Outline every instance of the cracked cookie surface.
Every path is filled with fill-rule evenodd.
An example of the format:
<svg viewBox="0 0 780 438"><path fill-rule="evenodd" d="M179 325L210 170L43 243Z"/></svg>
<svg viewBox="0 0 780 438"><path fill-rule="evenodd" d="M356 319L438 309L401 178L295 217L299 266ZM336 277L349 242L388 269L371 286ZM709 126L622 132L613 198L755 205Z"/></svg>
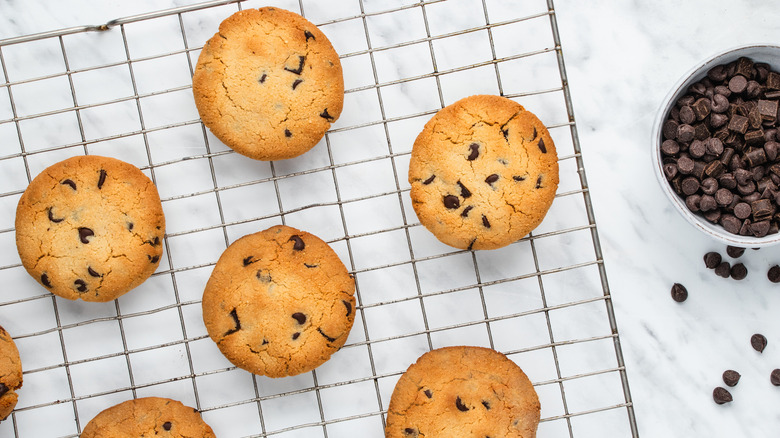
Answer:
<svg viewBox="0 0 780 438"><path fill-rule="evenodd" d="M210 426L204 422L200 414L196 409L186 406L178 401L165 398L153 397L146 397L123 402L108 408L96 415L86 426L80 438L134 438L149 437L172 438L216 438Z"/></svg>
<svg viewBox="0 0 780 438"><path fill-rule="evenodd" d="M141 284L157 269L162 253L165 222L159 195L152 181L135 166L113 158L90 155L73 157L52 165L35 177L23 194L18 203L15 223L17 248L23 265L30 275L49 291L63 298L103 302L113 300Z"/></svg>
<svg viewBox="0 0 780 438"><path fill-rule="evenodd" d="M239 11L221 22L217 33L207 41L201 52L193 75L193 92L197 108L203 122L220 140L240 154L259 160L274 160L290 158L303 154L317 144L342 111L344 94L343 72L338 55L325 35L314 25L299 15L284 9L266 7Z"/></svg>
<svg viewBox="0 0 780 438"><path fill-rule="evenodd" d="M540 224L553 202L559 181L557 154L553 141L547 129L535 115L512 100L498 96L477 95L462 99L442 109L428 121L414 143L409 168L412 205L421 223L443 243L462 249L496 249L507 245L523 237Z"/></svg>
<svg viewBox="0 0 780 438"><path fill-rule="evenodd" d="M423 354L401 377L395 386L388 409L385 436L389 438L444 437L463 438L534 438L540 418L540 405L537 393L521 368L501 353L491 349L481 347L457 346L440 348Z"/></svg>
<svg viewBox="0 0 780 438"><path fill-rule="evenodd" d="M210 337L216 342L221 352L236 366L256 374L274 377L295 375L314 369L329 359L333 353L344 345L353 324L355 315L354 281L337 255L326 243L314 235L291 227L279 225L241 238L231 244L220 257L206 285L202 303L204 321Z"/></svg>
<svg viewBox="0 0 780 438"><path fill-rule="evenodd" d="M0 421L4 420L13 410L17 403L18 397L17 391L21 388L23 381L22 369L20 356L17 348L12 338L4 328L0 326Z"/></svg>

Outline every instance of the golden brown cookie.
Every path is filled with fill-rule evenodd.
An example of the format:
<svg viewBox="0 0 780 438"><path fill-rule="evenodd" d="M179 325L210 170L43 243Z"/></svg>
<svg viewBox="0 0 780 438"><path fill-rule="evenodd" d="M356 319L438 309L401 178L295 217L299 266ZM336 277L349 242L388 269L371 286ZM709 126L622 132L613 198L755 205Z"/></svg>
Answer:
<svg viewBox="0 0 780 438"><path fill-rule="evenodd" d="M559 180L556 149L547 129L537 117L512 100L498 96L478 95L462 99L442 109L428 121L414 143L409 170L412 203L420 222L442 242L460 249L494 249L505 246L525 236L541 223L554 199Z"/></svg>
<svg viewBox="0 0 780 438"><path fill-rule="evenodd" d="M497 351L480 347L458 346L437 349L424 354L401 376L394 389L388 410L385 437L390 438L449 437L534 438L540 418L540 404L536 392L531 383L519 366Z"/></svg>
<svg viewBox="0 0 780 438"><path fill-rule="evenodd" d="M15 222L17 248L23 265L30 275L51 292L63 298L103 302L113 300L144 282L157 268L162 252L162 241L165 230L165 222L159 195L152 181L133 165L112 158L96 156L79 156L70 158L50 166L34 178L19 200Z"/></svg>
<svg viewBox="0 0 780 438"><path fill-rule="evenodd" d="M0 421L8 417L13 410L17 403L18 397L16 392L22 385L23 381L21 361L17 348L13 340L6 330L0 327Z"/></svg>
<svg viewBox="0 0 780 438"><path fill-rule="evenodd" d="M126 401L108 408L101 412L88 423L79 438L137 438L148 437L171 438L216 438L209 425L205 423L196 409L186 406L178 401L165 398L148 397Z"/></svg>
<svg viewBox="0 0 780 438"><path fill-rule="evenodd" d="M344 345L354 321L355 313L354 281L337 255L327 244L316 236L281 224L257 233L245 236L231 244L220 257L206 285L202 303L204 321L210 337L215 341L223 354L235 365L252 373L274 377L294 375L312 370L329 359L332 354Z"/></svg>
<svg viewBox="0 0 780 438"><path fill-rule="evenodd" d="M343 73L338 55L325 35L314 25L299 15L279 8L266 7L239 11L221 22L217 33L206 43L199 57L193 78L193 91L196 105L203 122L220 140L240 154L259 160L274 160L290 158L303 154L317 144L341 113L344 95Z"/></svg>

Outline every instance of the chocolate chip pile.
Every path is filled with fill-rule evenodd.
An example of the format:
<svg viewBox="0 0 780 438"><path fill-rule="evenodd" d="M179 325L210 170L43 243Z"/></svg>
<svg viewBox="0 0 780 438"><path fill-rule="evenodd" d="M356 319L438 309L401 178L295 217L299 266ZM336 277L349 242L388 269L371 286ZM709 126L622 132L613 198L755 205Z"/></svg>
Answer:
<svg viewBox="0 0 780 438"><path fill-rule="evenodd" d="M731 402L733 401L733 397L729 390L719 386L714 389L712 394L714 402L719 405ZM740 373L734 370L725 370L722 375L722 379L725 384L730 387L735 387L738 383L741 377ZM755 334L751 336L750 342L753 349L762 354L768 343L765 336L761 334ZM770 374L770 383L775 386L780 386L780 369L774 369Z"/></svg>
<svg viewBox="0 0 780 438"><path fill-rule="evenodd" d="M690 86L688 92L676 102L662 128L663 140L661 147L663 172L674 190L684 201L689 210L722 227L732 234L761 237L780 231L780 146L778 132L778 102L780 98L780 74L771 70L767 63L757 63L744 57L734 62L713 67L702 80Z"/></svg>

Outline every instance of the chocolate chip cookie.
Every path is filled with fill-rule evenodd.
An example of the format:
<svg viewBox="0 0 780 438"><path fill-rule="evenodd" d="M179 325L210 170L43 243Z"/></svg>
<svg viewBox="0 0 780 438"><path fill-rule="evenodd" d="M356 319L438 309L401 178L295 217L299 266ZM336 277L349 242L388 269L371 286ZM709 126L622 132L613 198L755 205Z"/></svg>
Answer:
<svg viewBox="0 0 780 438"><path fill-rule="evenodd" d="M103 302L112 300L141 284L156 270L162 254L162 240L165 230L165 222L159 195L152 181L133 165L113 158L94 156L79 156L70 158L50 166L34 178L19 200L15 220L17 248L23 265L30 275L48 290L63 298Z"/></svg>
<svg viewBox="0 0 780 438"><path fill-rule="evenodd" d="M178 401L165 398L151 397L146 397L123 402L106 409L93 418L86 426L80 438L135 438L148 437L175 438L216 438L209 424L205 423L196 409L186 406Z"/></svg>
<svg viewBox="0 0 780 438"><path fill-rule="evenodd" d="M338 55L325 35L314 25L299 15L279 8L266 7L239 11L222 22L217 33L206 43L199 57L193 78L193 91L196 105L203 122L220 140L240 154L259 160L274 160L290 158L303 154L317 144L342 111L344 92L343 74Z"/></svg>
<svg viewBox="0 0 780 438"><path fill-rule="evenodd" d="M462 99L442 109L428 121L414 143L409 170L412 203L420 222L442 242L460 249L494 249L505 246L523 237L541 223L554 199L559 180L556 148L547 129L537 117L512 100L498 96L478 95Z"/></svg>
<svg viewBox="0 0 780 438"><path fill-rule="evenodd" d="M231 244L220 257L206 285L202 303L204 321L210 337L215 341L223 354L235 365L252 373L274 377L294 375L312 370L329 359L346 341L355 318L354 280L336 254L327 244L316 236L281 224L257 233L245 236Z"/></svg>
<svg viewBox="0 0 780 438"><path fill-rule="evenodd" d="M534 438L540 418L540 404L536 393L531 383L519 366L500 353L491 349L479 347L459 346L436 349L424 354L401 376L394 389L388 410L385 434L387 438L446 437L503 437Z"/></svg>
<svg viewBox="0 0 780 438"><path fill-rule="evenodd" d="M17 404L18 396L16 392L22 385L23 381L21 361L17 348L13 340L6 330L0 327L0 421L5 420Z"/></svg>

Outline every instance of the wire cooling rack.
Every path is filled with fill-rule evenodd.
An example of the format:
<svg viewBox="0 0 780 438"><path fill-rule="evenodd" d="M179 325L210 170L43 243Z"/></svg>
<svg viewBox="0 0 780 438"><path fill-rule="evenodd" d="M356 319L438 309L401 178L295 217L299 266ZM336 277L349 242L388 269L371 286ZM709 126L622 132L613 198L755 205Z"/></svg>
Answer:
<svg viewBox="0 0 780 438"><path fill-rule="evenodd" d="M498 349L522 366L535 385L543 407L538 437L638 437L636 424L578 142L552 0L278 1L270 3L302 14L324 31L342 57L346 88L344 113L317 147L298 159L258 163L226 149L200 122L192 100L190 80L200 49L222 20L239 9L266 5L233 0L209 2L115 20L100 26L84 26L0 41L0 170L0 285L0 322L14 337L22 355L25 382L15 411L0 427L2 437L76 437L91 418L106 407L137 396L172 397L198 409L219 437L381 437L390 396L400 374L424 352L447 345L479 345ZM520 102L547 123L560 155L561 185L549 214L531 235L501 250L475 252L456 250L441 244L419 224L410 203L406 178L411 145L425 122L440 108L470 94L500 94ZM252 375L229 364L207 336L201 317L200 296L215 262L227 245L241 236L282 222L318 234L334 248L357 281L356 323L345 346L321 367L299 376L273 379ZM138 166L158 185L167 221L163 260L157 272L139 288L111 303L70 302L50 295L24 272L16 253L13 228L16 204L30 180L44 168L67 157L82 154L110 155Z"/></svg>

